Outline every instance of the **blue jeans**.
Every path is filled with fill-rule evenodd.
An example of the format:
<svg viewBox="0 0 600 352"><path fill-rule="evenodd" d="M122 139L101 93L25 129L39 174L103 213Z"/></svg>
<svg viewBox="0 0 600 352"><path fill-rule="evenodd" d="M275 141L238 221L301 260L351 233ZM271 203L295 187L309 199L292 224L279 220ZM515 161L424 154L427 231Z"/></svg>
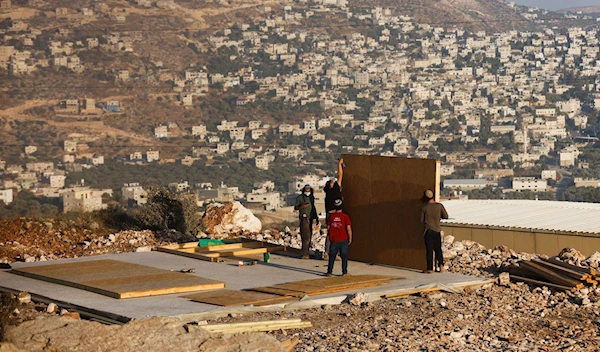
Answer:
<svg viewBox="0 0 600 352"><path fill-rule="evenodd" d="M348 255L349 241L347 240L337 242L331 242L330 245L329 255L328 268L327 273L332 275L335 261L337 255L340 254L342 261L342 273L347 275L348 259Z"/></svg>

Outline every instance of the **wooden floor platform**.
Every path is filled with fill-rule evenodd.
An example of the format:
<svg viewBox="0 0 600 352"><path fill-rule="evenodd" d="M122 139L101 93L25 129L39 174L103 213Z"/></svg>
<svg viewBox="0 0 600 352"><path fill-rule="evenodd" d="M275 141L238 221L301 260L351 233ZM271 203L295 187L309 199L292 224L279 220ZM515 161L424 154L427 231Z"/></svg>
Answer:
<svg viewBox="0 0 600 352"><path fill-rule="evenodd" d="M206 261L217 262L221 262L230 257L242 258L255 255L261 255L268 252L272 253L285 251L285 247L267 244L260 242L244 242L210 246L204 247L199 247L197 242L189 242L189 243L170 245L158 247L155 250L162 252Z"/></svg>
<svg viewBox="0 0 600 352"><path fill-rule="evenodd" d="M205 303L220 306L241 306L246 305L263 306L297 301L300 299L289 296L283 296L257 292L222 289L218 290L196 293L184 296L182 296L196 302Z"/></svg>
<svg viewBox="0 0 600 352"><path fill-rule="evenodd" d="M284 296L289 296L301 298L307 295L311 296L339 292L349 290L386 285L392 280L403 279L402 277L387 276L379 275L355 275L351 276L330 277L311 280L307 280L292 282L271 286L252 288L248 290Z"/></svg>
<svg viewBox="0 0 600 352"><path fill-rule="evenodd" d="M150 296L224 288L225 283L192 275L154 268L146 266L113 260L95 260L75 263L43 265L10 270L12 273L40 280L77 288L97 293L118 299Z"/></svg>

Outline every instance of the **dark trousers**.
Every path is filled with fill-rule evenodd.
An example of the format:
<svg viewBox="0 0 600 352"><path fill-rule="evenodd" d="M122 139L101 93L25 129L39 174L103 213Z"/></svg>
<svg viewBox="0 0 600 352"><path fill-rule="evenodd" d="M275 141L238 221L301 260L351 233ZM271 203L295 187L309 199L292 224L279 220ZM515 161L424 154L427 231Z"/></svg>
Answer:
<svg viewBox="0 0 600 352"><path fill-rule="evenodd" d="M330 242L330 248L328 262L328 268L327 273L332 274L335 261L337 255L339 254L342 260L342 273L345 274L347 273L348 261L348 255L349 241L347 240L337 242Z"/></svg>
<svg viewBox="0 0 600 352"><path fill-rule="evenodd" d="M329 233L327 232L326 238L324 251L325 253L329 253L330 251L330 245L331 243L329 237ZM326 227L329 222L329 219L332 214L333 213L327 212L326 215L326 222L325 220Z"/></svg>
<svg viewBox="0 0 600 352"><path fill-rule="evenodd" d="M428 229L425 233L424 237L426 249L427 270L433 270L433 258L435 253L436 262L440 267L444 265L444 261L442 252L441 241L441 233Z"/></svg>
<svg viewBox="0 0 600 352"><path fill-rule="evenodd" d="M300 232L302 244L301 253L302 256L309 256L309 249L311 242L312 236L313 220L310 220L306 217L300 217Z"/></svg>

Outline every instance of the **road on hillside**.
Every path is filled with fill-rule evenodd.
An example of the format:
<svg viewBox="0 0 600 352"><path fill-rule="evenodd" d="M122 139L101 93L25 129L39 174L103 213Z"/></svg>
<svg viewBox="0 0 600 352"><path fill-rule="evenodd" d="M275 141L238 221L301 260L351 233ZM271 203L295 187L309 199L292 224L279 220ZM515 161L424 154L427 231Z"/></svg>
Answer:
<svg viewBox="0 0 600 352"><path fill-rule="evenodd" d="M572 173L566 170L562 169L558 168L560 169L557 169L557 173L559 173L561 177L561 181L556 185L556 200L560 200L563 194L567 187L571 186L573 184L573 180Z"/></svg>

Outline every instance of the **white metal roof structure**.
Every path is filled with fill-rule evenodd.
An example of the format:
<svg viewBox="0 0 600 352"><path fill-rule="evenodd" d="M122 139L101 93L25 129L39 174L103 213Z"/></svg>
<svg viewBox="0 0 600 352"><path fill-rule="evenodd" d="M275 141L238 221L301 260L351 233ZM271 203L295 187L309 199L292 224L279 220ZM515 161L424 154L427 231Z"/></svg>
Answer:
<svg viewBox="0 0 600 352"><path fill-rule="evenodd" d="M551 201L519 200L451 200L442 202L449 214L450 219L444 223L497 227L503 227L515 229L540 230L555 232L566 232L584 234L600 234L600 204Z"/></svg>

